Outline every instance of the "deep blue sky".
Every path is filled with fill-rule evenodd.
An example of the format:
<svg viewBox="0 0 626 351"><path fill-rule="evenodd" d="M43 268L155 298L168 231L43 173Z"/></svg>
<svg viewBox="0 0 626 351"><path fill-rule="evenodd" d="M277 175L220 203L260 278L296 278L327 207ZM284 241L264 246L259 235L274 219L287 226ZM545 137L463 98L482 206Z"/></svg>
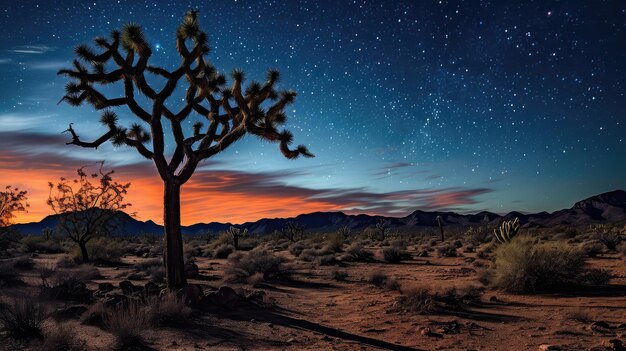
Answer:
<svg viewBox="0 0 626 351"><path fill-rule="evenodd" d="M299 94L295 104L286 110L297 143L307 144L317 158L285 161L274 146L250 136L218 156L212 168L272 178L273 191L300 189L302 197L342 197L333 207L359 212L403 214L417 208L439 208L467 211L490 210L498 212L556 210L585 197L626 186L626 114L626 1L241 1L3 1L0 5L0 127L2 152L36 160L36 156L76 159L105 159L113 166L123 168L142 160L133 150L104 147L97 152L65 146L58 135L71 121L84 138L102 133L97 113L87 106L77 108L58 104L66 80L55 73L71 61L74 47L132 21L142 25L154 49L153 62L173 69L179 61L174 45L175 29L187 8L199 8L201 24L209 35L212 49L209 57L221 72L241 67L250 78L263 79L266 68L278 68L282 74L281 87L295 89ZM124 121L132 121L132 114L120 109ZM3 184L14 180L4 177Z"/></svg>

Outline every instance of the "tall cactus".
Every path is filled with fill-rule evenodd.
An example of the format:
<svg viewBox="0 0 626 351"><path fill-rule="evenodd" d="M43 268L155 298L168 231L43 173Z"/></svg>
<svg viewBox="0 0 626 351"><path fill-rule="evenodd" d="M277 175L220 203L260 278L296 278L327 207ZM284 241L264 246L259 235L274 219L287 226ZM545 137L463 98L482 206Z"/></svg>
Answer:
<svg viewBox="0 0 626 351"><path fill-rule="evenodd" d="M139 26L132 24L124 25L121 31L113 31L110 39L96 37L95 42L104 52L97 53L84 44L74 50L80 60L74 60L72 69L62 69L57 73L72 79L65 87L65 94L61 100L77 107L86 101L98 110L103 110L101 122L108 130L93 142L82 141L71 125L66 131L72 134L70 144L88 148L96 148L108 141L118 146L125 145L134 148L144 157L153 161L164 184L164 222L166 247L164 255L168 288L173 289L186 285L184 266L183 243L181 233L180 194L181 186L189 180L202 160L215 156L248 133L277 144L285 158L314 157L303 144L294 149L289 147L294 137L288 130L278 130L286 122L285 107L293 102L297 93L291 90L279 92L275 90L279 75L278 71L270 70L264 83L252 82L244 89L244 73L238 69L231 72L232 86L226 86L226 78L205 58L209 51L207 34L201 30L198 21L198 11L190 10L185 15L176 33L176 50L181 58L179 66L172 70L150 65L148 61L152 54L152 50ZM115 113L108 108L126 106L140 120L129 127L122 127ZM100 85L109 85L123 83L123 96L111 98L96 89ZM187 85L181 108L175 110L173 101L166 102L180 85ZM163 123L169 124L175 149L168 161L165 154L166 137ZM185 133L192 111L209 124L207 128L199 121L193 124L193 133ZM152 74L165 81L156 88L149 84L145 74ZM140 93L150 105L144 110L145 102L139 103L135 97ZM150 128L144 129L146 123Z"/></svg>
<svg viewBox="0 0 626 351"><path fill-rule="evenodd" d="M239 250L239 242L240 238L246 237L248 234L248 230L247 228L242 231L240 228L238 228L231 226L228 230L228 232L231 236L233 241L233 245L235 249L235 250Z"/></svg>
<svg viewBox="0 0 626 351"><path fill-rule="evenodd" d="M445 241L443 226L443 219L439 214L436 218L436 220L438 223L439 228L440 230L441 240L442 242Z"/></svg>
<svg viewBox="0 0 626 351"><path fill-rule="evenodd" d="M383 241L384 241L389 230L389 225L388 221L383 218L382 217L376 225L376 228L378 231L380 235L380 240Z"/></svg>
<svg viewBox="0 0 626 351"><path fill-rule="evenodd" d="M504 243L508 242L516 235L518 230L520 226L519 218L516 217L514 220L504 221L501 224L497 229L494 229L494 236L500 243Z"/></svg>

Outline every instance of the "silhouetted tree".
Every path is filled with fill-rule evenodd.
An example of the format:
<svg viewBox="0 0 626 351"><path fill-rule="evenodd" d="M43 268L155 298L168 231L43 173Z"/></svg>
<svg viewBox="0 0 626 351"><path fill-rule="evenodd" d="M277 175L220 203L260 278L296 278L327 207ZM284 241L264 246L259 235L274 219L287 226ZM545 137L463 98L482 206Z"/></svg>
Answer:
<svg viewBox="0 0 626 351"><path fill-rule="evenodd" d="M303 239L304 236L305 226L294 222L288 222L285 227L280 230L279 233L282 237L289 240L294 243L298 241Z"/></svg>
<svg viewBox="0 0 626 351"><path fill-rule="evenodd" d="M376 225L376 228L378 231L380 235L380 240L383 241L384 241L389 230L389 225L388 221L383 218L382 217Z"/></svg>
<svg viewBox="0 0 626 351"><path fill-rule="evenodd" d="M235 249L235 250L239 250L239 240L244 237L248 236L248 229L240 230L242 229L231 226L228 230L228 232L231 236L233 241L233 245Z"/></svg>
<svg viewBox="0 0 626 351"><path fill-rule="evenodd" d="M83 262L89 262L89 255L87 249L87 244L93 237L110 234L120 226L120 220L116 212L126 209L131 204L123 202L131 183L122 184L113 180L112 175L115 171L103 172L103 163L97 172L89 175L81 168L77 169L78 179L71 180L62 177L56 186L51 182L49 183L50 193L47 202L56 214L60 214L58 226L58 231L65 234L80 247ZM52 193L56 190L56 194Z"/></svg>
<svg viewBox="0 0 626 351"><path fill-rule="evenodd" d="M76 48L76 55L93 68L89 69L76 59L73 69L63 69L58 72L75 80L66 85L66 95L61 99L75 106L88 102L99 110L126 105L141 121L127 129L119 125L116 115L108 109L103 112L101 122L108 128L107 132L93 142L86 142L80 139L70 124L68 130L72 136L71 144L95 149L109 139L115 144L132 146L144 157L153 161L164 184L164 219L166 246L164 255L168 287L172 289L185 285L182 239L180 227L180 189L191 177L200 161L216 155L248 133L278 144L284 156L293 160L299 156L313 157L302 144L293 150L289 148L293 138L289 131L277 129L287 121L283 109L294 100L296 93L292 91L277 92L274 87L279 77L278 71L269 70L265 83L252 82L243 90L244 73L238 69L231 72L233 82L230 88L226 87L226 79L204 57L209 51L206 33L199 28L196 11L191 10L186 13L176 33L176 47L181 59L179 67L171 71L147 64L152 52L139 26L132 24L125 25L121 32L113 31L110 39L96 38L95 43L105 51L97 54L84 44ZM187 86L183 107L174 111L174 104L165 104L184 77ZM96 85L106 85L122 81L124 88L124 96L111 98L96 90ZM169 123L176 147L169 161L165 157L164 121ZM200 122L194 123L190 134L182 128L193 111L209 122L207 128ZM148 72L166 80L160 90L149 85L145 76ZM145 110L134 97L138 91L152 104L150 110ZM146 144L152 139L152 150ZM149 126L148 133L142 124Z"/></svg>
<svg viewBox="0 0 626 351"><path fill-rule="evenodd" d="M436 220L438 224L440 230L441 240L442 242L445 241L443 226L443 219L439 214L436 218Z"/></svg>
<svg viewBox="0 0 626 351"><path fill-rule="evenodd" d="M12 225L12 220L16 217L16 213L21 212L26 212L29 205L27 202L27 191L21 190L18 188L10 186L6 186L4 191L0 191L0 233L4 232L8 226Z"/></svg>

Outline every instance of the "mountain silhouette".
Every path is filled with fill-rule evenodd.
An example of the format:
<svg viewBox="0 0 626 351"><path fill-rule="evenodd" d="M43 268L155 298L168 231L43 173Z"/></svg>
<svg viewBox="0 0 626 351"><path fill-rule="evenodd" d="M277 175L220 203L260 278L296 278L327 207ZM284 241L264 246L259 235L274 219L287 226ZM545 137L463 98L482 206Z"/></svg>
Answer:
<svg viewBox="0 0 626 351"><path fill-rule="evenodd" d="M557 211L551 213L545 212L526 214L514 211L503 215L485 211L474 214L461 214L453 212L427 211L417 210L404 217L389 217L363 214L351 215L340 212L317 212L299 215L293 218L266 218L253 222L248 222L233 226L246 229L253 234L268 234L285 227L288 222L294 222L305 226L308 231L315 232L332 231L345 226L357 231L373 226L382 219L387 220L390 227L400 229L409 229L413 227L433 227L438 225L436 218L441 216L446 226L497 226L502 220L508 220L518 217L523 227L551 227L561 225L585 225L595 223L612 223L626 221L626 190L616 190L587 198L576 203L570 208ZM136 219L123 212L117 212L122 224L119 235L159 234L163 233L163 227L150 220L144 222ZM55 228L61 215L49 215L39 222L17 224L12 227L24 234L40 235L44 228ZM212 222L208 223L200 223L181 227L183 234L192 235L212 233L216 234L226 230L234 224L228 223Z"/></svg>

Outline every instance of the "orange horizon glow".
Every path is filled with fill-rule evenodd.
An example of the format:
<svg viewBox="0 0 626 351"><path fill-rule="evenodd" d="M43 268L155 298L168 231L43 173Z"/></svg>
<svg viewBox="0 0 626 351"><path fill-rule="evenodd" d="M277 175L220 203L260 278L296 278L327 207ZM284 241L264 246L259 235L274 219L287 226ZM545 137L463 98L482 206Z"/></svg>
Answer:
<svg viewBox="0 0 626 351"><path fill-rule="evenodd" d="M219 191L219 183L228 179L218 180L213 187L201 184L193 178L181 188L181 225L189 225L199 223L218 222L238 224L263 218L291 217L304 213L320 211L337 211L342 209L336 204L293 196L285 196L266 194L223 193ZM49 193L48 182L56 183L61 176L72 180L76 175L75 171L60 166L63 170L48 169L44 170L24 169L3 169L1 183L28 191L28 212L17 213L13 223L37 222L54 213L46 203ZM120 171L115 173L114 179L122 183L131 182L125 201L133 204L124 212L137 214L136 219L143 221L152 220L158 224L163 224L163 186L159 176L143 176L131 175Z"/></svg>

